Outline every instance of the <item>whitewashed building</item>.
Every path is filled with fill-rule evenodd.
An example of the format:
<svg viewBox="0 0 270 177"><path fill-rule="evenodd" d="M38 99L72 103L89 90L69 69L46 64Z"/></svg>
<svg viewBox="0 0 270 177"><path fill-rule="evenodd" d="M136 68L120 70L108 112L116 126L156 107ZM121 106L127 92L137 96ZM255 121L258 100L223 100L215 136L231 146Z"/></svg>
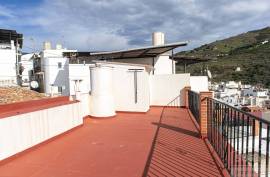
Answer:
<svg viewBox="0 0 270 177"><path fill-rule="evenodd" d="M0 85L5 86L15 85L19 85L20 83L19 63L20 55L19 53L23 43L22 34L18 34L16 31L12 30L8 30L0 29L0 67L1 65L0 72Z"/></svg>
<svg viewBox="0 0 270 177"><path fill-rule="evenodd" d="M21 86L26 87L30 87L31 77L33 74L33 65L34 53L31 53L27 54L23 54L21 57L21 61L18 63L20 63L21 73Z"/></svg>
<svg viewBox="0 0 270 177"><path fill-rule="evenodd" d="M44 80L43 78L44 84L44 92L49 95L53 95L57 94L64 95L69 95L69 60L67 57L63 57L63 52L75 52L75 50L71 50L63 49L61 45L58 44L55 49L51 49L51 45L49 42L45 42L44 45L44 49L40 54L41 72L45 74L43 74Z"/></svg>

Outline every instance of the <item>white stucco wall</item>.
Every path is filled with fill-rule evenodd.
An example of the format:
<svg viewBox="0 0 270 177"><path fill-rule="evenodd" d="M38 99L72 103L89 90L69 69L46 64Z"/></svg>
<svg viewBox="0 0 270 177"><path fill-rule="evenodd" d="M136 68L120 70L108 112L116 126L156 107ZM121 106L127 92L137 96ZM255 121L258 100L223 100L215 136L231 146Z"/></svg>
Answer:
<svg viewBox="0 0 270 177"><path fill-rule="evenodd" d="M113 75L113 91L116 107L116 111L125 111L144 112L148 111L150 104L149 79L149 75L145 70L142 72L138 72L137 75L137 103L135 103L134 77L134 73L127 70L130 69L144 69L146 68L142 67L122 66L118 66L114 68Z"/></svg>
<svg viewBox="0 0 270 177"><path fill-rule="evenodd" d="M3 85L12 85L17 84L16 69L16 50L14 49L0 49L0 86Z"/></svg>
<svg viewBox="0 0 270 177"><path fill-rule="evenodd" d="M169 55L163 54L165 55L161 55L155 58L154 73L155 75L166 74L174 74L175 72L175 61L171 61L173 60L169 59Z"/></svg>
<svg viewBox="0 0 270 177"><path fill-rule="evenodd" d="M79 99L76 99L80 101L80 108L82 117L85 117L90 115L90 97L89 93L80 93Z"/></svg>
<svg viewBox="0 0 270 177"><path fill-rule="evenodd" d="M189 86L190 84L190 74L176 74L172 75L151 75L150 78L150 104L152 105L161 106L166 105L175 98L180 95L180 93L185 86ZM181 97L181 106L184 104L183 97Z"/></svg>
<svg viewBox="0 0 270 177"><path fill-rule="evenodd" d="M91 64L69 64L69 75L70 91L70 95L75 95L75 80L81 80L79 84L79 91L83 94L89 93L91 89L90 84L90 72L89 67L93 65Z"/></svg>
<svg viewBox="0 0 270 177"><path fill-rule="evenodd" d="M29 86L30 82L30 76L29 74L32 69L33 71L33 63L32 56L35 54L31 53L30 54L26 54L21 56L21 60L20 64L22 65L24 69L22 73L22 86Z"/></svg>
<svg viewBox="0 0 270 177"><path fill-rule="evenodd" d="M89 94L91 89L90 84L90 73L89 66L93 65L91 64L69 64L69 82L70 94L74 100L75 99L80 100L81 112L83 116L84 117L90 115L90 94ZM75 84L75 80L81 80L79 83L78 87L77 89L81 92L77 93L79 96L77 99L75 96L75 91L76 87Z"/></svg>
<svg viewBox="0 0 270 177"><path fill-rule="evenodd" d="M208 77L206 76L191 76L190 78L190 82L191 90L198 92L203 91L209 91L208 86Z"/></svg>
<svg viewBox="0 0 270 177"><path fill-rule="evenodd" d="M33 112L23 114L10 117L2 118L0 120L0 160L2 160L13 155L29 148L53 137L69 130L83 123L83 120L80 111L79 103L75 103L51 108Z"/></svg>
<svg viewBox="0 0 270 177"><path fill-rule="evenodd" d="M113 87L110 89L113 89L113 94L116 112L117 111L145 112L149 110L150 102L149 74L146 70L144 66L138 66L123 64L115 64L103 63L102 66L108 66L113 67L113 72L112 70L113 76ZM69 67L70 92L70 93L73 98L75 98L74 86L75 84L74 79L81 79L80 88L80 98L82 109L83 115L86 116L91 114L91 108L90 104L93 98L89 94L91 87L91 81L90 71L89 67L94 65L92 64L85 65L81 64L70 64ZM144 72L138 72L137 78L138 96L138 100L135 104L134 83L134 76L133 72L129 71L129 69L142 69Z"/></svg>

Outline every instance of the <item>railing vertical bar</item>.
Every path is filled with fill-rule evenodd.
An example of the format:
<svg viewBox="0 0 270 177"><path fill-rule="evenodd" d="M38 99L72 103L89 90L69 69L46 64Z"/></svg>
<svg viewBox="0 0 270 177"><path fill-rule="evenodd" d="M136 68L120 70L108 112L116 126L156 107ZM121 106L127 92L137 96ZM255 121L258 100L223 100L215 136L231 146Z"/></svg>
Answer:
<svg viewBox="0 0 270 177"><path fill-rule="evenodd" d="M232 161L233 157L232 154L233 156L232 149L233 148L232 145L233 141L232 138L232 134L233 134L232 130L233 126L233 123L232 114L233 116L232 112L232 108L230 108L230 175L232 171L231 168L232 170Z"/></svg>
<svg viewBox="0 0 270 177"><path fill-rule="evenodd" d="M238 177L239 169L238 171L239 163L239 134L240 120L240 114L241 113L237 112L237 141L236 139L237 143L237 156L236 161L237 159L236 165L237 171L237 175Z"/></svg>
<svg viewBox="0 0 270 177"><path fill-rule="evenodd" d="M235 128L236 130L236 112L234 109L233 120L234 127L233 132L233 176L235 176L236 169L235 166L236 152L236 143L235 138L236 140L236 136L235 132L236 134Z"/></svg>
<svg viewBox="0 0 270 177"><path fill-rule="evenodd" d="M215 115L215 140L216 148L217 150L216 150L218 154L218 147L219 147L218 144L218 118L219 108L217 103L215 103L216 108Z"/></svg>
<svg viewBox="0 0 270 177"><path fill-rule="evenodd" d="M261 145L262 135L262 122L260 122L259 125L259 152L258 156L259 154L258 159L258 175L261 176L261 147L262 143Z"/></svg>
<svg viewBox="0 0 270 177"><path fill-rule="evenodd" d="M246 156L245 161L246 159L246 162L245 166L246 164L245 168L246 176L248 176L248 156L249 152L248 154L249 150L249 147L248 149L249 145L249 125L250 119L249 121L249 116L247 116L247 129L246 144Z"/></svg>
<svg viewBox="0 0 270 177"><path fill-rule="evenodd" d="M227 107L228 106L224 105L224 116L223 116L225 128L224 137L225 137L224 140L225 151L224 154L225 159L224 161L226 169L228 168L228 158L227 154L228 150L228 138L227 140L228 136L227 135L228 131L228 127L227 124L228 126L227 113Z"/></svg>
<svg viewBox="0 0 270 177"><path fill-rule="evenodd" d="M223 122L224 132L225 130L223 138L224 140L223 139L224 146L223 144L224 150L224 160L226 169L228 167L227 164L228 166L227 161L228 163L227 156L227 149L228 151L227 146L228 148L227 143L227 131L228 133L227 128L227 122L226 113L227 107L228 106L224 105L223 110Z"/></svg>
<svg viewBox="0 0 270 177"><path fill-rule="evenodd" d="M220 135L220 118L221 110L221 106L219 103L219 107L217 108L219 108L218 113L218 122L217 133L218 137L217 135L218 140L217 138L218 144L218 153L220 157L221 153L222 150L221 150Z"/></svg>
<svg viewBox="0 0 270 177"><path fill-rule="evenodd" d="M254 175L254 156L255 142L255 130L256 132L255 128L256 124L255 119L252 119L252 171L251 172L253 177Z"/></svg>
<svg viewBox="0 0 270 177"><path fill-rule="evenodd" d="M242 139L241 144L241 176L243 176L243 169L244 163L243 159L244 149L244 134L245 120L244 122L245 117L243 113L242 115L241 124L242 122L241 126L242 124L241 135L241 141Z"/></svg>
<svg viewBox="0 0 270 177"><path fill-rule="evenodd" d="M217 149L217 143L216 142L217 138L216 133L217 119L217 113L216 104L214 101L214 125L213 129L214 137L214 148Z"/></svg>
<svg viewBox="0 0 270 177"><path fill-rule="evenodd" d="M227 134L226 125L226 105L224 105L223 108L223 113L222 117L223 127L224 132L223 141L223 153L225 165L227 163L226 160L226 148L227 150L226 145L226 132Z"/></svg>
<svg viewBox="0 0 270 177"><path fill-rule="evenodd" d="M269 162L269 143L270 139L269 138L270 134L269 136L270 130L270 125L267 125L267 135L266 142L267 140L266 145L266 165L265 172L265 176L268 177Z"/></svg>
<svg viewBox="0 0 270 177"><path fill-rule="evenodd" d="M223 135L224 131L223 116L224 105L221 105L220 118L221 131L220 129L221 133L220 131L220 136L221 140L220 138L221 148L221 155L223 163L224 161L224 145L223 141L224 139Z"/></svg>

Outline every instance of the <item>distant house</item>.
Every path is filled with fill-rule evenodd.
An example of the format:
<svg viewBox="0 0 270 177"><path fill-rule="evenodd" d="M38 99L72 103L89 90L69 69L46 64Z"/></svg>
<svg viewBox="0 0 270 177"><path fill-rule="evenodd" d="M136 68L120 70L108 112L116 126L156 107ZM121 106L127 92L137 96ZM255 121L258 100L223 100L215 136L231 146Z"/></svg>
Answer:
<svg viewBox="0 0 270 177"><path fill-rule="evenodd" d="M20 57L20 51L22 47L23 43L23 35L18 33L14 30L12 30L0 29L0 80L0 84L1 86L20 85L21 83L20 69L19 65Z"/></svg>

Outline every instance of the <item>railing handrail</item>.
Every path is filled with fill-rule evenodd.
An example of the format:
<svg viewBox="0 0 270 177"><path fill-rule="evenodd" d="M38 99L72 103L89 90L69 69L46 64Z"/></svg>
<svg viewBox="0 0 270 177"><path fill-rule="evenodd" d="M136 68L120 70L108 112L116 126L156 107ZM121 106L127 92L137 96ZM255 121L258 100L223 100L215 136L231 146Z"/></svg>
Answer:
<svg viewBox="0 0 270 177"><path fill-rule="evenodd" d="M168 105L165 106L168 106L172 103L179 98L181 98L181 94L179 95L173 99L173 100L166 104Z"/></svg>
<svg viewBox="0 0 270 177"><path fill-rule="evenodd" d="M213 100L221 104L226 105L226 106L231 108L234 109L234 110L246 115L247 116L248 116L255 119L255 120L260 121L266 124L270 124L270 121L263 119L257 116L242 110L230 105L223 102L217 99L213 98L211 98L207 97L207 99Z"/></svg>

